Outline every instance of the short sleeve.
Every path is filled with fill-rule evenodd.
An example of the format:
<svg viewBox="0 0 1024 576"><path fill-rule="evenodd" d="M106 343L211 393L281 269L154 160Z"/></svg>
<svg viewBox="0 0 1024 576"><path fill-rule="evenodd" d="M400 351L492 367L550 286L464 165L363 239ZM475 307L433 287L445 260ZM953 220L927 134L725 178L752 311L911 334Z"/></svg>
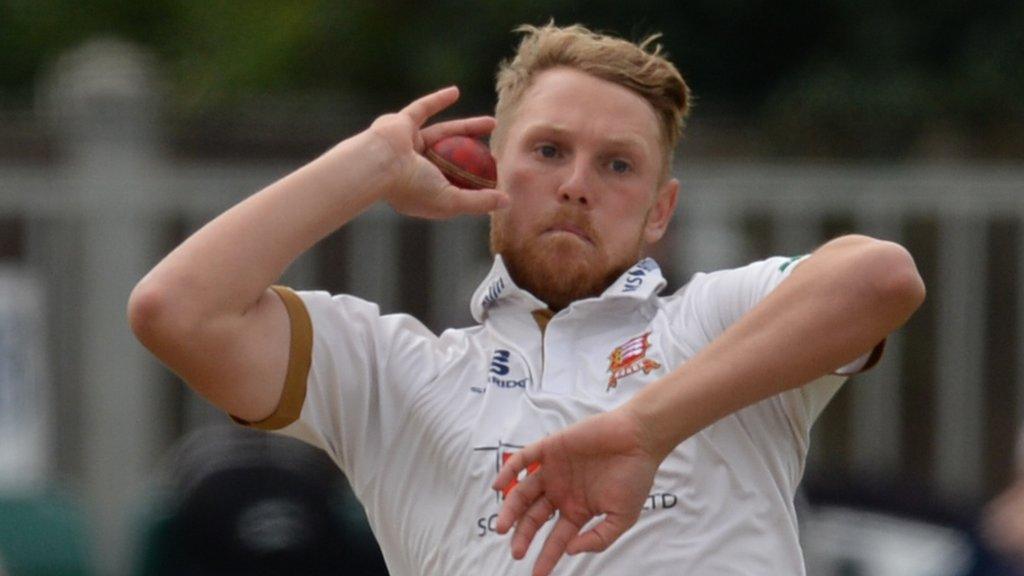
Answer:
<svg viewBox="0 0 1024 576"><path fill-rule="evenodd" d="M427 348L414 343L428 338L430 332L413 318L403 315L381 316L375 304L347 295L332 296L322 291L295 292L287 288L275 287L289 314L291 333L289 359L285 387L278 407L272 415L263 421L243 424L257 428L271 430L302 440L326 451L351 480L374 474L379 456L388 448L392 431L402 419L418 384L408 379L393 383L387 376L395 357L414 364Z"/></svg>
<svg viewBox="0 0 1024 576"><path fill-rule="evenodd" d="M696 322L706 342L711 342L754 307L787 278L809 255L792 257L773 257L734 269L698 274L678 292L683 298L686 317ZM799 395L800 414L790 414L803 426L809 427L839 389L847 377L871 368L880 359L884 346L884 340L870 351L845 366L840 367L831 375L808 384L793 392Z"/></svg>
<svg viewBox="0 0 1024 576"><path fill-rule="evenodd" d="M306 394L306 382L310 369L312 354L312 342L313 334L310 316L301 298L291 289L281 286L273 286L272 289L284 303L289 320L290 338L288 362L282 394L274 413L261 421L251 422L232 416L237 423L253 428L270 431L284 428L299 418Z"/></svg>
<svg viewBox="0 0 1024 576"><path fill-rule="evenodd" d="M738 268L707 273L697 273L679 292L685 306L686 317L693 319L697 322L708 342L712 341L756 305L785 279L807 256L790 258L774 257Z"/></svg>

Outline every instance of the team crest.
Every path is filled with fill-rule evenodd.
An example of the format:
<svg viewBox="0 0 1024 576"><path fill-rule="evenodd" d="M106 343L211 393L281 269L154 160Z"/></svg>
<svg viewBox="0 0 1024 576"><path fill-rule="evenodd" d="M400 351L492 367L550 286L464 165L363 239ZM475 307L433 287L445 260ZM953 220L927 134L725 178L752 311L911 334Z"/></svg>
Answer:
<svg viewBox="0 0 1024 576"><path fill-rule="evenodd" d="M650 347L649 338L651 330L642 335L631 339L614 349L609 356L610 365L607 371L611 374L606 391L617 387L618 380L640 371L647 374L660 367L659 363L646 357L647 351Z"/></svg>

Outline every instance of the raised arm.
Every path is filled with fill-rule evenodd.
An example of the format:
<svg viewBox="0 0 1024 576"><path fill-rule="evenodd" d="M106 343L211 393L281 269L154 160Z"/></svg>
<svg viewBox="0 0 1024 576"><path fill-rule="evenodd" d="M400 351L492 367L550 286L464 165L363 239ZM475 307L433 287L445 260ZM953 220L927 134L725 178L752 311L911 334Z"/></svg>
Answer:
<svg viewBox="0 0 1024 576"><path fill-rule="evenodd" d="M620 408L580 422L527 447L513 455L502 468L493 486L502 488L530 464L540 463L540 469L520 482L507 497L500 512L497 529L501 534L515 526L512 555L521 559L537 531L556 510L559 517L537 561L534 575L548 575L562 554L604 550L636 521L659 465L677 445L720 418L770 396L798 387L857 359L905 322L924 300L924 286L909 253L898 245L861 236L847 236L832 241L819 248L770 294L689 361L646 387ZM602 513L606 518L581 535L583 525Z"/></svg>
<svg viewBox="0 0 1024 576"><path fill-rule="evenodd" d="M924 300L925 288L909 253L899 245L862 236L844 236L822 246L762 301L690 361L638 393L626 406L643 424L651 446L664 455L688 437L722 417L765 398L802 385L831 372L865 354L906 321Z"/></svg>
<svg viewBox="0 0 1024 576"><path fill-rule="evenodd" d="M421 128L427 120L459 99L453 86L418 99L399 112L380 117L367 130L341 142L321 156L226 211L183 242L142 279L133 291L127 307L131 328L142 343L192 387L218 407L244 420L257 421L273 413L284 385L290 339L288 318L282 300L269 288L299 254L382 199L400 212L417 217L444 218L465 213L486 213L509 201L497 190L463 190L450 185L433 165L419 154L439 138L454 134L483 135L491 131L495 122L489 116L452 121Z"/></svg>

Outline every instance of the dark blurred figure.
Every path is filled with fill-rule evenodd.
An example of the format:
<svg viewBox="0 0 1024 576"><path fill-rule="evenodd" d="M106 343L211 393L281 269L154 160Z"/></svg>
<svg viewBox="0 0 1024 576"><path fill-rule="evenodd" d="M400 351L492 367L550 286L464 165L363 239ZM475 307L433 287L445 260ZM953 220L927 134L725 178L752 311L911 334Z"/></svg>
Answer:
<svg viewBox="0 0 1024 576"><path fill-rule="evenodd" d="M1024 576L1024 433L1018 441L1017 454L1017 474L1012 484L988 504L984 511L980 533L977 542L975 561L970 572L965 576Z"/></svg>
<svg viewBox="0 0 1024 576"><path fill-rule="evenodd" d="M293 440L232 427L202 430L185 439L173 463L171 497L146 535L139 576L258 576L325 575L382 576L388 572L357 501L352 497L343 478L324 453Z"/></svg>
<svg viewBox="0 0 1024 576"><path fill-rule="evenodd" d="M998 496L987 508L986 521L986 535L992 547L1014 562L1018 569L1024 568L1024 474L1019 474L1016 482Z"/></svg>

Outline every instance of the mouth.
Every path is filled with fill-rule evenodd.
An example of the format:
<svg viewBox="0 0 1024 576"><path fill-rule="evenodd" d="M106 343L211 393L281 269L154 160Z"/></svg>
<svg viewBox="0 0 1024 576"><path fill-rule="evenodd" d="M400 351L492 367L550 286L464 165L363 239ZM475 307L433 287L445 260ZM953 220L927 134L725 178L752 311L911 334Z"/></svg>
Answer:
<svg viewBox="0 0 1024 576"><path fill-rule="evenodd" d="M569 223L559 223L549 228L546 232L556 234L570 234L584 241L589 244L593 245L594 243L592 239L583 228Z"/></svg>

